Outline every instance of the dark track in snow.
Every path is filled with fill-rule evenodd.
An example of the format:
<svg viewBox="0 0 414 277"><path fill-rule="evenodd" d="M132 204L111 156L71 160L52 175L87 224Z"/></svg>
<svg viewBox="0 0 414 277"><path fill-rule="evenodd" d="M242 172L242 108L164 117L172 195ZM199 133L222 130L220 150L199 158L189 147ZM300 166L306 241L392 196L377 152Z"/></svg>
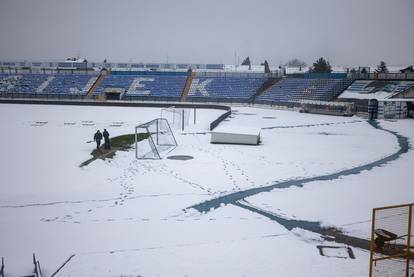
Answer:
<svg viewBox="0 0 414 277"><path fill-rule="evenodd" d="M283 189L293 187L302 187L306 184L316 181L331 181L343 177L351 175L359 174L363 171L369 171L376 167L380 167L399 158L402 155L408 152L411 148L408 138L393 131L382 128L376 120L367 122L373 127L379 130L393 134L398 139L399 150L394 153L383 158L370 163L330 174L314 177L276 182L268 186L254 188L236 192L225 195L188 207L196 210L201 213L206 213L213 209L217 209L223 205L231 204L259 214L279 223L287 229L299 228L318 233L324 236L329 240L333 240L337 242L344 243L365 249L369 249L369 241L362 239L345 235L338 228L323 228L320 222L311 222L311 221L287 219L273 213L254 207L244 200L244 199L263 192L269 192L275 189ZM319 126L319 124L313 125L303 125L303 127L315 126ZM285 129L290 127L281 127Z"/></svg>
<svg viewBox="0 0 414 277"><path fill-rule="evenodd" d="M345 124L349 124L362 122L362 120L355 120L351 121L348 121L332 123L323 123L311 124L293 125L283 125L277 126L263 127L260 129L265 130L278 129L295 128L310 127L325 126L336 125Z"/></svg>

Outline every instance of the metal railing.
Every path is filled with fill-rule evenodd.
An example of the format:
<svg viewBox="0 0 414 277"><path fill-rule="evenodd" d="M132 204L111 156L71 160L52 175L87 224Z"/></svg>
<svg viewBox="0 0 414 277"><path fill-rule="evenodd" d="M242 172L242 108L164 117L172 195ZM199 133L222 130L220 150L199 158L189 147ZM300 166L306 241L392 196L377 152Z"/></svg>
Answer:
<svg viewBox="0 0 414 277"><path fill-rule="evenodd" d="M42 273L40 265L40 262L36 259L35 254L36 253L33 253L33 257L34 271L34 277L41 277L43 276Z"/></svg>
<svg viewBox="0 0 414 277"><path fill-rule="evenodd" d="M414 275L414 269L412 266L414 258L413 221L413 208L414 204L408 204L404 205L400 205L377 208L373 209L372 217L371 234L370 266L369 277L382 276L401 276L408 277Z"/></svg>
<svg viewBox="0 0 414 277"><path fill-rule="evenodd" d="M371 80L413 80L414 82L414 73L348 73L348 78L352 79Z"/></svg>
<svg viewBox="0 0 414 277"><path fill-rule="evenodd" d="M69 75L73 74L82 75L99 75L99 71L80 69L67 69L45 68L8 68L0 67L0 74L43 74L52 75L56 74L63 75Z"/></svg>
<svg viewBox="0 0 414 277"><path fill-rule="evenodd" d="M233 72L229 71L217 72L202 72L196 71L195 74L195 78L199 77L203 77L207 78L212 77L210 78L219 77L239 77L258 78L265 78L269 76L269 74L267 73L253 72L249 73L245 72ZM275 74L274 72L273 75Z"/></svg>
<svg viewBox="0 0 414 277"><path fill-rule="evenodd" d="M0 98L13 99L43 99L47 100L50 99L54 99L81 100L86 100L87 93L80 94L62 93L15 93L11 92L11 93L0 92Z"/></svg>
<svg viewBox="0 0 414 277"><path fill-rule="evenodd" d="M210 131L214 130L214 128L215 128L224 120L229 116L231 115L231 110L228 110L228 111L217 118L217 119L210 123Z"/></svg>
<svg viewBox="0 0 414 277"><path fill-rule="evenodd" d="M120 63L98 62L56 62L22 61L13 61L1 62L0 60L0 67L5 68L33 68L31 69L40 68L76 68L78 67L83 69L87 68L99 68L114 69L114 68L126 70L144 69L149 70L186 70L190 68L194 69L207 70L224 70L225 66L224 64L206 64L184 63L128 63L118 62Z"/></svg>

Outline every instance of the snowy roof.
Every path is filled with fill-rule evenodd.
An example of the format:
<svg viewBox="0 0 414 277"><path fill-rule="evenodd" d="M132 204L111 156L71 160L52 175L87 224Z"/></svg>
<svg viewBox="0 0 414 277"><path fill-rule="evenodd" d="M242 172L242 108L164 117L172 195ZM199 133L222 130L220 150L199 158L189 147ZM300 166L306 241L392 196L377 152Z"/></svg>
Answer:
<svg viewBox="0 0 414 277"><path fill-rule="evenodd" d="M250 70L248 65L225 65L224 67L225 71L229 71L244 72L264 72L264 66L260 65L251 65Z"/></svg>
<svg viewBox="0 0 414 277"><path fill-rule="evenodd" d="M359 99L372 99L383 100L388 99L414 86L414 82L410 81L389 81L379 80L381 81L373 80L357 80L342 93L338 98Z"/></svg>
<svg viewBox="0 0 414 277"><path fill-rule="evenodd" d="M84 58L68 58L63 62L74 63L81 63L86 62L86 59Z"/></svg>
<svg viewBox="0 0 414 277"><path fill-rule="evenodd" d="M344 67L340 66L333 66L331 67L332 69L332 73L346 73L347 71Z"/></svg>
<svg viewBox="0 0 414 277"><path fill-rule="evenodd" d="M395 94L388 92L384 91L380 91L373 93L361 93L353 91L346 90L338 97L344 99L346 98L351 99L373 99L382 100L387 99L393 96Z"/></svg>
<svg viewBox="0 0 414 277"><path fill-rule="evenodd" d="M309 71L308 67L285 67L286 74L303 73L307 72Z"/></svg>

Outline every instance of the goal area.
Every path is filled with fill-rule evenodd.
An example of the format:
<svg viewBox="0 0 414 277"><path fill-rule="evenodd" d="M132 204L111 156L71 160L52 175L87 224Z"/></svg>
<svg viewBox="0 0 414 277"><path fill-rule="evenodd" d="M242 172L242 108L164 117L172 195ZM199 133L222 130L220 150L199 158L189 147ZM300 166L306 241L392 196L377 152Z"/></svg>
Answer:
<svg viewBox="0 0 414 277"><path fill-rule="evenodd" d="M163 118L158 118L153 120L135 127L135 150L137 159L160 159L174 149L177 145L177 143L173 133L167 119Z"/></svg>

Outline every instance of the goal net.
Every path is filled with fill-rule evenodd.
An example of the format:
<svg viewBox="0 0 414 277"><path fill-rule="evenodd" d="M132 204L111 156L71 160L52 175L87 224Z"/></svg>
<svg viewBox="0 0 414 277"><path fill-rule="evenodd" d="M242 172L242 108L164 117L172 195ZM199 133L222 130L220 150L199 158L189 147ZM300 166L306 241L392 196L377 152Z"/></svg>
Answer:
<svg viewBox="0 0 414 277"><path fill-rule="evenodd" d="M165 155L174 149L177 145L175 138L168 122L165 118L158 118L143 124L139 125L135 127L135 143L136 159L161 159Z"/></svg>
<svg viewBox="0 0 414 277"><path fill-rule="evenodd" d="M171 128L175 130L179 130L184 131L185 128L189 125L190 115L190 109L178 108L177 108L173 106L171 107L165 108L161 110L161 118L163 118L167 119L170 124Z"/></svg>

